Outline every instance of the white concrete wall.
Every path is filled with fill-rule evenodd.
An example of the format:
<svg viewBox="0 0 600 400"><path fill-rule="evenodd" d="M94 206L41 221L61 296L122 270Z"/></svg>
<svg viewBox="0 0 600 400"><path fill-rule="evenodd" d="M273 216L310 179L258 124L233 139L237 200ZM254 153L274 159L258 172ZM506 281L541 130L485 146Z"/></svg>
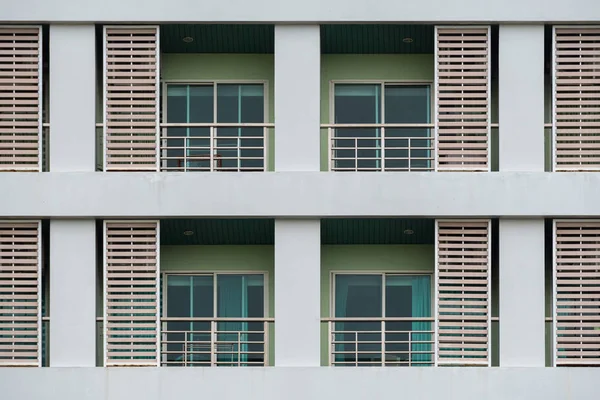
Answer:
<svg viewBox="0 0 600 400"><path fill-rule="evenodd" d="M0 197L0 209L4 217L158 217L180 216L184 217L219 216L297 217L361 216L472 217L504 216L509 217L539 217L543 216L572 217L600 215L600 174L589 173L343 173L306 172L201 174L185 173L50 173L41 174L23 173L0 174L0 182L4 195Z"/></svg>
<svg viewBox="0 0 600 400"><path fill-rule="evenodd" d="M275 31L275 171L320 171L320 166L320 57L320 25L276 25Z"/></svg>
<svg viewBox="0 0 600 400"><path fill-rule="evenodd" d="M50 83L49 87L50 99L50 158L50 171L62 172L67 171L95 171L95 145L95 103L96 99L95 74L96 69L95 58L95 25L50 25L50 50L49 59Z"/></svg>
<svg viewBox="0 0 600 400"><path fill-rule="evenodd" d="M51 399L70 400L170 400L196 398L217 399L273 400L328 400L333 399L356 400L388 400L393 398L423 400L598 400L597 369L588 368L392 368L314 368L57 368L30 369L0 368L0 388L4 400L47 400Z"/></svg>
<svg viewBox="0 0 600 400"><path fill-rule="evenodd" d="M50 367L94 367L96 363L96 242L95 238L96 230L95 220L50 220L50 227L50 328Z"/></svg>
<svg viewBox="0 0 600 400"><path fill-rule="evenodd" d="M545 278L544 219L520 220L500 218L499 225L499 343L500 348L499 357L500 366L507 367L545 367Z"/></svg>
<svg viewBox="0 0 600 400"><path fill-rule="evenodd" d="M501 25L499 29L499 150L499 171L544 171L544 25Z"/></svg>
<svg viewBox="0 0 600 400"><path fill-rule="evenodd" d="M300 366L320 366L320 271L321 257L320 220L285 220L275 219L275 269L274 273L275 285L274 301L275 329L275 366L279 367Z"/></svg>
<svg viewBox="0 0 600 400"><path fill-rule="evenodd" d="M209 22L278 22L318 22L337 21L366 22L386 22L437 21L443 22L504 21L510 22L525 21L598 21L600 3L595 0L550 1L542 0L514 0L492 1L470 0L453 1L439 0L425 0L410 2L401 2L393 0L381 0L374 2L366 2L362 0L306 0L302 1L260 0L251 1L241 0L206 1L172 0L168 2L161 0L147 0L141 8L139 0L106 0L102 2L84 2L80 0L3 0L0 21L108 21L112 22L167 21L192 23L196 21Z"/></svg>

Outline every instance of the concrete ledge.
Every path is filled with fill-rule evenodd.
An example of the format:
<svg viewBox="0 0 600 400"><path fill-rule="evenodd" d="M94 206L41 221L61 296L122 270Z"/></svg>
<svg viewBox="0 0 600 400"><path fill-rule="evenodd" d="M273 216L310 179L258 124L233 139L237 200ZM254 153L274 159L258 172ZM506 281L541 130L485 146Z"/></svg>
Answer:
<svg viewBox="0 0 600 400"><path fill-rule="evenodd" d="M600 173L338 173L312 172L239 173L119 173L84 172L80 173L0 173L0 217L73 217L287 217L406 216L429 217L480 217L497 216L520 217L573 217L600 216Z"/></svg>
<svg viewBox="0 0 600 400"><path fill-rule="evenodd" d="M300 367L242 368L6 368L0 369L0 388L3 399L45 400L50 399L73 400L168 400L194 398L211 399L280 400L328 400L335 399L354 400L425 399L464 400L511 400L515 399L576 400L597 399L597 369L586 368L358 368Z"/></svg>
<svg viewBox="0 0 600 400"><path fill-rule="evenodd" d="M393 0L381 0L374 2L359 0L307 0L303 1L257 0L253 1L239 0L207 1L173 0L167 2L160 0L147 0L141 8L138 0L106 0L102 2L74 0L3 0L0 21L17 22L59 21L64 22L115 22L120 23L143 22L246 22L308 22L325 23L329 21L340 22L459 22L588 22L598 21L599 3L595 0L548 1L544 0L514 0L492 1L470 0L451 1L443 0L427 0L411 2L401 2Z"/></svg>

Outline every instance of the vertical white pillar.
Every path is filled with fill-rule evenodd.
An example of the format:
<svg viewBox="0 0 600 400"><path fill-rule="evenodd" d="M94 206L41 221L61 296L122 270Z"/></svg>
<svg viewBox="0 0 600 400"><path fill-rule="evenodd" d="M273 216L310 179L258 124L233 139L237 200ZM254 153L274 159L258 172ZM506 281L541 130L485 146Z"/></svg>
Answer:
<svg viewBox="0 0 600 400"><path fill-rule="evenodd" d="M96 362L96 220L50 220L50 227L50 367L94 367Z"/></svg>
<svg viewBox="0 0 600 400"><path fill-rule="evenodd" d="M281 220L277 219L275 223L275 302L274 306L275 314L275 366L320 366L320 361L320 235L320 220Z"/></svg>
<svg viewBox="0 0 600 400"><path fill-rule="evenodd" d="M275 103L275 171L320 171L320 29L319 25L275 25L275 85L274 89Z"/></svg>
<svg viewBox="0 0 600 400"><path fill-rule="evenodd" d="M499 224L499 361L500 367L545 367L545 305L544 220L540 219L524 220L500 219Z"/></svg>
<svg viewBox="0 0 600 400"><path fill-rule="evenodd" d="M544 171L544 25L501 25L499 29L499 55L498 59L499 67L498 78L499 84L499 171Z"/></svg>
<svg viewBox="0 0 600 400"><path fill-rule="evenodd" d="M95 157L95 99L96 54L95 25L50 25L49 47L50 55L49 76L50 108L50 159L50 172L84 171L94 171L96 166Z"/></svg>

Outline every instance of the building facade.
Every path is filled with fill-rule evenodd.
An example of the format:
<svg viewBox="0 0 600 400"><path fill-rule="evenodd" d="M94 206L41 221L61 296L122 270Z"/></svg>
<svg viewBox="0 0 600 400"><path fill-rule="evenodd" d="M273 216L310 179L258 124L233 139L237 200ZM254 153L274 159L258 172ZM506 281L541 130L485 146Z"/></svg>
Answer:
<svg viewBox="0 0 600 400"><path fill-rule="evenodd" d="M553 2L509 0L483 6L474 0L455 3L432 0L417 3L313 1L285 4L276 1L208 3L114 0L85 5L75 1L10 0L0 10L0 306L0 392L5 399L169 399L186 396L262 399L346 398L499 399L596 399L600 348L600 5L593 1Z"/></svg>

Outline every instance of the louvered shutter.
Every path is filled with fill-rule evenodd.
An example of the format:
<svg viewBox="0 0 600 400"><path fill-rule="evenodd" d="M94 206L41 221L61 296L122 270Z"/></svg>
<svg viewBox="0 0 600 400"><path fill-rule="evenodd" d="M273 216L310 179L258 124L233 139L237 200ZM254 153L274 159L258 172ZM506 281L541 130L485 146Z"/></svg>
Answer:
<svg viewBox="0 0 600 400"><path fill-rule="evenodd" d="M490 365L491 321L490 315L491 286L490 220L436 220L436 276L437 332L437 365Z"/></svg>
<svg viewBox="0 0 600 400"><path fill-rule="evenodd" d="M41 159L42 101L41 91L42 85L42 76L41 27L0 26L0 171L41 171Z"/></svg>
<svg viewBox="0 0 600 400"><path fill-rule="evenodd" d="M554 294L554 345L555 365L559 366L572 365L600 365L600 220L590 220L586 221L555 221L554 232Z"/></svg>
<svg viewBox="0 0 600 400"><path fill-rule="evenodd" d="M41 360L40 346L41 338L41 234L40 221L0 221L0 365L11 366L15 365L34 366L40 366Z"/></svg>
<svg viewBox="0 0 600 400"><path fill-rule="evenodd" d="M104 228L105 241L104 302L104 334L105 366L135 365L144 366L156 366L158 362L159 318L158 302L159 292L159 226L157 221L106 221Z"/></svg>
<svg viewBox="0 0 600 400"><path fill-rule="evenodd" d="M159 116L158 112L159 100L159 28L155 26L121 27L104 27L104 116L104 171L156 171L158 167Z"/></svg>
<svg viewBox="0 0 600 400"><path fill-rule="evenodd" d="M554 171L600 171L600 27L554 27L554 47L553 68L554 72L553 89L553 101Z"/></svg>
<svg viewBox="0 0 600 400"><path fill-rule="evenodd" d="M436 140L436 171L490 171L490 131L491 127L490 108L490 27L436 27L435 76L436 116L435 120Z"/></svg>

